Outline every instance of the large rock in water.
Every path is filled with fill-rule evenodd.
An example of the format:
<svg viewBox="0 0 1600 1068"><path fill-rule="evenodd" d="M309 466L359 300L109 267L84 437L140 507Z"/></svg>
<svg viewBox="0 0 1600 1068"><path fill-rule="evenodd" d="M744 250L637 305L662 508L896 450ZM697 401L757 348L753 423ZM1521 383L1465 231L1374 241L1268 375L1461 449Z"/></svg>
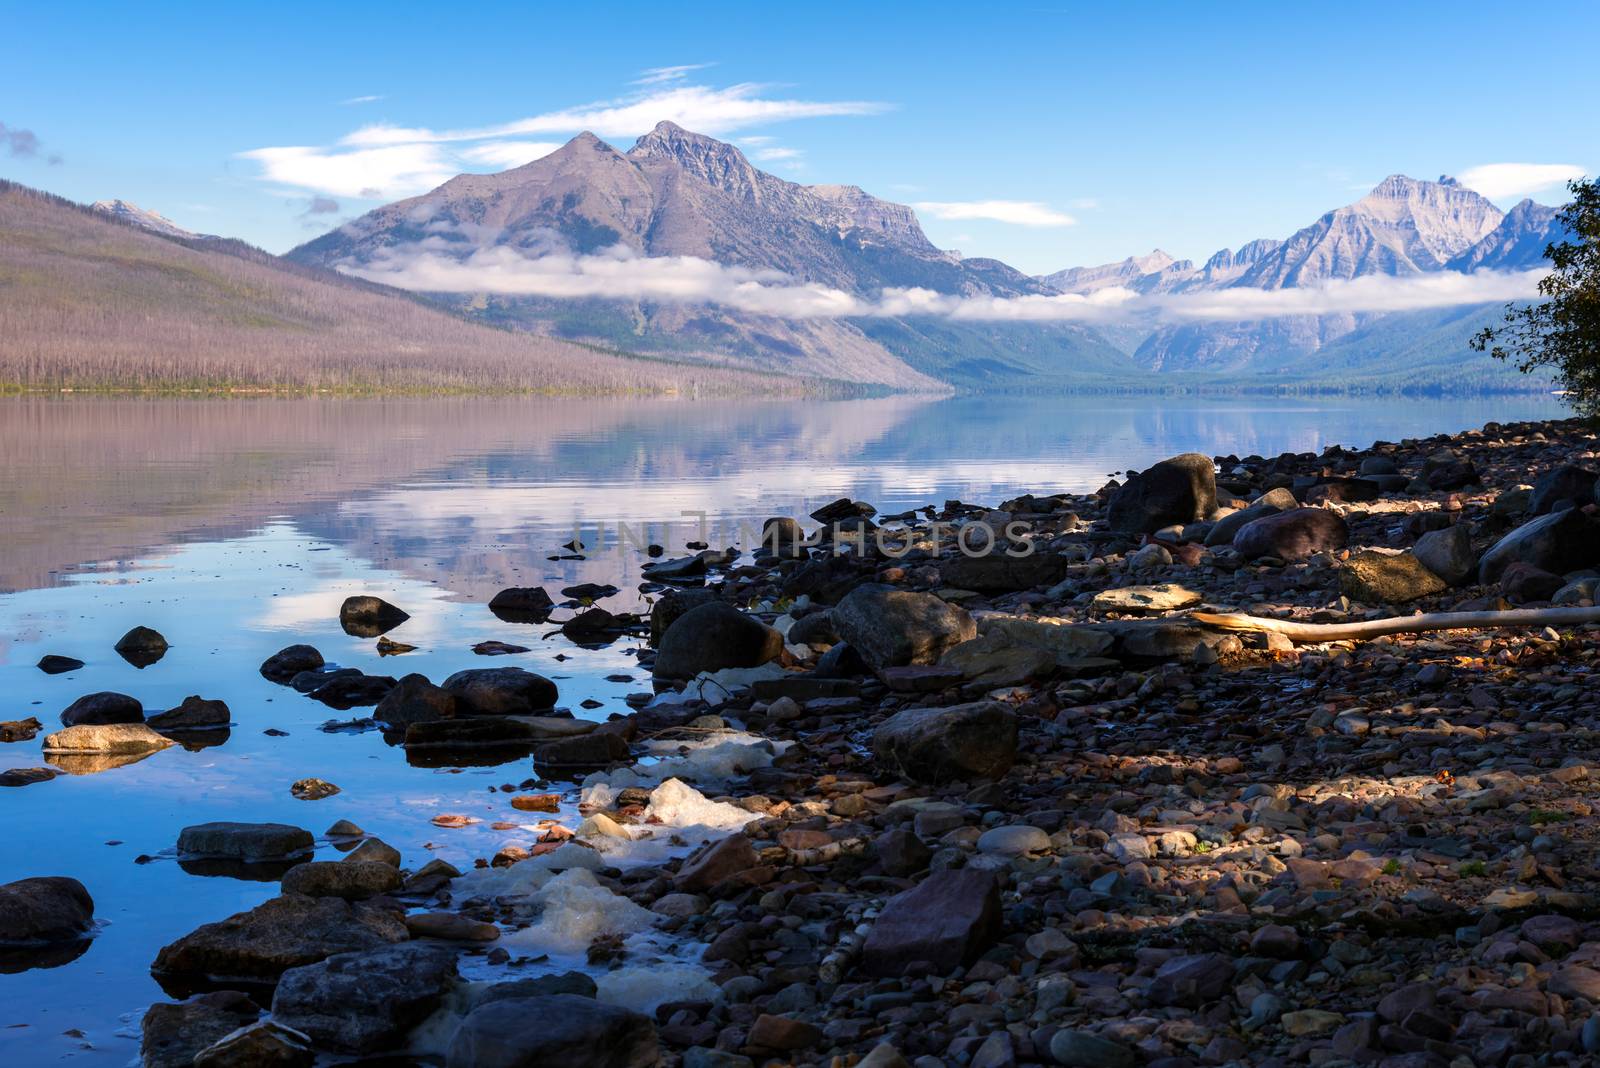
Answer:
<svg viewBox="0 0 1600 1068"><path fill-rule="evenodd" d="M779 632L723 601L713 601L690 609L670 624L661 640L652 671L658 679L689 680L704 671L755 667L777 658L782 653L783 639Z"/></svg>
<svg viewBox="0 0 1600 1068"><path fill-rule="evenodd" d="M873 670L913 664L936 664L947 650L976 636L977 626L968 612L931 594L912 592L876 582L855 587L831 612L835 631Z"/></svg>
<svg viewBox="0 0 1600 1068"><path fill-rule="evenodd" d="M1002 551L983 556L955 556L941 566L941 578L945 585L985 593L1000 593L1027 590L1042 586L1052 586L1064 579L1070 566L1067 558L1057 553L1037 551L1021 556L1011 556Z"/></svg>
<svg viewBox="0 0 1600 1068"><path fill-rule="evenodd" d="M65 726L143 723L145 719L143 708L140 702L131 696L114 692L98 692L78 698L60 714L60 721Z"/></svg>
<svg viewBox="0 0 1600 1068"><path fill-rule="evenodd" d="M885 904L862 949L862 966L867 973L879 977L901 976L909 965L918 961L932 964L937 974L945 975L975 959L994 942L1000 930L1001 910L998 890L993 873L975 868L937 870L913 888L895 896Z"/></svg>
<svg viewBox="0 0 1600 1068"><path fill-rule="evenodd" d="M342 899L283 895L220 921L206 924L160 949L151 969L160 978L221 981L243 980L273 983L289 968L311 964L338 953L374 950L409 938L399 911L374 904L350 903Z"/></svg>
<svg viewBox="0 0 1600 1068"><path fill-rule="evenodd" d="M1413 555L1429 570L1451 585L1460 585L1469 581L1476 573L1478 560L1472 544L1470 531L1464 523L1457 524L1424 533L1417 541L1412 550Z"/></svg>
<svg viewBox="0 0 1600 1068"><path fill-rule="evenodd" d="M874 754L882 764L913 782L931 783L978 778L1000 778L1011 768L1016 756L1018 726L1014 711L996 702L980 702L955 706L905 709L879 724L872 741Z"/></svg>
<svg viewBox="0 0 1600 1068"><path fill-rule="evenodd" d="M1447 586L1444 580L1424 566L1415 556L1407 553L1392 554L1366 550L1354 555L1338 568L1342 592L1353 600L1369 604L1400 604L1442 592Z"/></svg>
<svg viewBox="0 0 1600 1068"><path fill-rule="evenodd" d="M1596 482L1600 477L1596 472L1576 465L1564 464L1546 473L1535 482L1529 503L1529 512L1534 515L1542 515L1567 508L1583 506L1594 502Z"/></svg>
<svg viewBox="0 0 1600 1068"><path fill-rule="evenodd" d="M659 596L651 608L650 617L650 643L654 648L659 646L667 631L676 620L694 608L718 600L719 596L717 589L702 588L668 589Z"/></svg>
<svg viewBox="0 0 1600 1068"><path fill-rule="evenodd" d="M478 1006L461 1022L451 1042L446 1061L447 1068L653 1068L660 1060L657 1036L651 1019L639 1013L571 993L538 997L497 999Z"/></svg>
<svg viewBox="0 0 1600 1068"><path fill-rule="evenodd" d="M378 597L357 595L347 598L341 606L339 618L342 629L351 636L374 638L393 629L410 618L408 613Z"/></svg>
<svg viewBox="0 0 1600 1068"><path fill-rule="evenodd" d="M1300 508L1256 519L1239 528L1233 542L1233 547L1248 558L1271 556L1288 561L1303 560L1315 554L1344 548L1348 541L1348 526L1343 518L1331 510L1320 508Z"/></svg>
<svg viewBox="0 0 1600 1068"><path fill-rule="evenodd" d="M373 718L388 729L402 729L411 724L457 718L460 713L460 698L454 693L434 684L423 675L414 673L404 676L379 702L373 712Z"/></svg>
<svg viewBox="0 0 1600 1068"><path fill-rule="evenodd" d="M178 853L186 857L261 862L287 859L312 852L315 840L309 831L292 825L276 823L251 823L219 821L185 827L180 832L177 844Z"/></svg>
<svg viewBox="0 0 1600 1068"><path fill-rule="evenodd" d="M162 659L168 650L169 646L166 640L158 631L142 626L136 626L126 633L114 646L115 651L126 661L136 667L143 668L152 665Z"/></svg>
<svg viewBox="0 0 1600 1068"><path fill-rule="evenodd" d="M559 695L556 684L543 676L515 667L471 669L456 672L444 680L442 688L455 694L461 703L460 712L467 715L528 715L553 708Z"/></svg>
<svg viewBox="0 0 1600 1068"><path fill-rule="evenodd" d="M209 730L228 726L231 721L231 711L224 701L203 699L197 695L190 695L178 706L150 717L146 722L151 728L164 731Z"/></svg>
<svg viewBox="0 0 1600 1068"><path fill-rule="evenodd" d="M312 897L336 897L348 900L360 900L395 891L401 887L401 875L395 866L375 860L352 860L347 858L339 861L309 861L290 868L283 876L281 887L283 894L301 894Z"/></svg>
<svg viewBox="0 0 1600 1068"><path fill-rule="evenodd" d="M239 1028L258 1019L260 1010L245 993L237 991L219 991L199 995L183 1002L152 1004L142 1019L141 1068L192 1068L197 1054Z"/></svg>
<svg viewBox="0 0 1600 1068"><path fill-rule="evenodd" d="M456 982L457 971L454 953L430 945L400 944L366 952L337 954L317 963L289 969L280 978L272 1001L272 1019L311 1037L317 1045L347 1053L366 1054L399 1045L409 1031L429 1016Z"/></svg>
<svg viewBox="0 0 1600 1068"><path fill-rule="evenodd" d="M53 876L28 878L0 885L0 945L24 946L76 940L85 936L92 926L94 905L92 897L79 881L67 877Z"/></svg>
<svg viewBox="0 0 1600 1068"><path fill-rule="evenodd" d="M1496 582L1507 566L1514 562L1522 562L1554 574L1562 574L1600 563L1600 523L1576 509L1565 509L1535 519L1513 530L1486 552L1479 563L1479 582L1486 585Z"/></svg>
<svg viewBox="0 0 1600 1068"><path fill-rule="evenodd" d="M192 1062L193 1068L312 1068L317 1059L308 1036L268 1019L239 1028L196 1054Z"/></svg>
<svg viewBox="0 0 1600 1068"><path fill-rule="evenodd" d="M319 651L310 645L296 644L285 648L268 658L259 669L260 674L269 681L286 685L297 675L304 672L321 670L325 662Z"/></svg>
<svg viewBox="0 0 1600 1068"><path fill-rule="evenodd" d="M172 746L175 742L141 723L113 723L115 724L73 726L45 736L41 746L47 754L75 754L86 753L116 755L129 755L142 754Z"/></svg>
<svg viewBox="0 0 1600 1068"><path fill-rule="evenodd" d="M1129 477L1126 483L1113 493L1108 505L1107 520L1112 529L1128 533L1152 533L1168 525L1192 523L1210 518L1216 511L1215 467L1210 457L1197 453L1187 453L1160 462L1143 472Z"/></svg>

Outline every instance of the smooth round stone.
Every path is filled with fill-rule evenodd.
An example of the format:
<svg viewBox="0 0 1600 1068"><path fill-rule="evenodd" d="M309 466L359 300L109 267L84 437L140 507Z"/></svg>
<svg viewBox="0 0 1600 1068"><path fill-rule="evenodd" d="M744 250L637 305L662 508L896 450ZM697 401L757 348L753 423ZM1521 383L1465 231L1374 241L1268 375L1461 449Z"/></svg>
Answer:
<svg viewBox="0 0 1600 1068"><path fill-rule="evenodd" d="M1005 825L985 831L978 839L977 846L980 852L1004 856L1017 856L1050 850L1051 846L1049 835L1039 828L1025 825Z"/></svg>

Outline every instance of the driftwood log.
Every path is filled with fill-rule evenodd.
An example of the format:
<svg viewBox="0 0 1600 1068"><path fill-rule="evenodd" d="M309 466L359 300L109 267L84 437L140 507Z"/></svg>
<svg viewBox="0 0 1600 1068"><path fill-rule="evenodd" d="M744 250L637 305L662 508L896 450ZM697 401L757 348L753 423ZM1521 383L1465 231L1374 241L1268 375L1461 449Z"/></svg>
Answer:
<svg viewBox="0 0 1600 1068"><path fill-rule="evenodd" d="M1426 613L1347 623L1316 624L1231 613L1194 612L1192 618L1209 627L1236 632L1269 632L1281 634L1295 642L1306 643L1369 639L1390 634L1463 629L1511 629L1600 623L1600 606L1594 607L1571 607L1440 613Z"/></svg>

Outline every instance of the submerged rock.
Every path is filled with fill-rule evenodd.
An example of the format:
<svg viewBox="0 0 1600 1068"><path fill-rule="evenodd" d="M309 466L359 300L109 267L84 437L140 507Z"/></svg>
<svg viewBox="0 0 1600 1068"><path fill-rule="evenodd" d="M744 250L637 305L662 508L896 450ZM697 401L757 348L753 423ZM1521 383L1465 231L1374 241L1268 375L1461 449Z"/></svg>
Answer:
<svg viewBox="0 0 1600 1068"><path fill-rule="evenodd" d="M12 768L0 772L0 787L22 787L52 780L60 773L55 769L47 767L33 767L31 768Z"/></svg>
<svg viewBox="0 0 1600 1068"><path fill-rule="evenodd" d="M60 721L65 726L119 724L139 724L145 721L142 704L131 696L114 692L97 692L78 698L60 714Z"/></svg>
<svg viewBox="0 0 1600 1068"><path fill-rule="evenodd" d="M400 1045L408 1032L434 1012L456 981L457 970L454 953L423 945L400 944L364 952L337 954L319 962L286 970L279 981L272 1002L273 1020L308 1035L319 1047L350 1053L370 1053Z"/></svg>
<svg viewBox="0 0 1600 1068"><path fill-rule="evenodd" d="M449 1047L446 1068L536 1068L559 1065L563 1068L652 1068L660 1059L656 1030L648 1016L571 993L540 997L495 999L476 1007L461 1023Z"/></svg>
<svg viewBox="0 0 1600 1068"><path fill-rule="evenodd" d="M315 898L291 894L273 898L256 907L199 928L160 949L151 969L158 979L275 982L286 969L317 962L338 953L373 950L408 938L400 912L374 904L352 903L336 897Z"/></svg>
<svg viewBox="0 0 1600 1068"><path fill-rule="evenodd" d="M998 702L987 701L954 706L906 709L881 722L872 738L873 753L883 765L913 782L934 783L964 779L997 778L1010 769L1016 757L1018 724L1015 712Z"/></svg>
<svg viewBox="0 0 1600 1068"><path fill-rule="evenodd" d="M706 671L758 666L776 658L782 652L783 638L778 632L725 602L713 601L690 609L674 621L662 637L653 670L658 679L686 680Z"/></svg>
<svg viewBox="0 0 1600 1068"><path fill-rule="evenodd" d="M890 585L873 583L859 586L841 600L832 611L833 625L839 636L873 669L919 664L936 664L947 650L977 636L977 626L968 612L933 595L898 589Z"/></svg>

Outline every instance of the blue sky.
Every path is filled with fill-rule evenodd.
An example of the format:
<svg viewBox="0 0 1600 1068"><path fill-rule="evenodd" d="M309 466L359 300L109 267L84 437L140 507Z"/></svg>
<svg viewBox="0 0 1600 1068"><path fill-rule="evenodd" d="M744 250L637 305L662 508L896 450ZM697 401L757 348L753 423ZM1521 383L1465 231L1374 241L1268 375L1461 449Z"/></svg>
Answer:
<svg viewBox="0 0 1600 1068"><path fill-rule="evenodd" d="M1163 249L1194 259L1259 236L1283 236L1397 171L1417 177L1470 174L1500 203L1560 200L1559 167L1600 170L1600 81L1587 57L1600 37L1600 4L1363 4L1093 5L1044 2L983 12L974 5L477 5L453 15L434 5L150 5L129 9L9 4L0 13L10 43L0 73L0 175L80 200L127 198L195 230L237 236L280 252L382 201L417 192L460 168L497 169L602 119L604 138L622 147L660 117L739 143L758 165L798 182L850 182L889 199L915 204L934 243L1041 272Z"/></svg>

